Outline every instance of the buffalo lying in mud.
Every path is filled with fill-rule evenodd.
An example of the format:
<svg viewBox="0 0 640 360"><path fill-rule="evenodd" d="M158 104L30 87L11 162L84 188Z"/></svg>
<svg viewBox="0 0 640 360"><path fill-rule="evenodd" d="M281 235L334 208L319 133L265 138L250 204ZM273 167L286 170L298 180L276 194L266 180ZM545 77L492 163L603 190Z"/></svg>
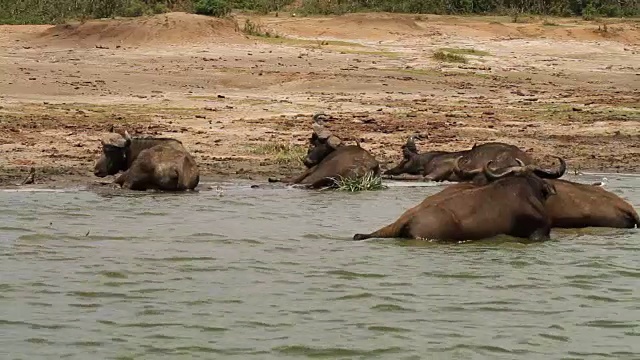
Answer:
<svg viewBox="0 0 640 360"><path fill-rule="evenodd" d="M458 159L460 166L464 169L474 169L481 168L486 163L491 160L496 167L505 167L519 164L515 161L516 157L526 164L534 163L529 155L514 145L496 142L491 142L473 146L470 150L452 152L440 151L430 151L420 154L415 144L415 139L412 135L402 147L403 159L397 166L384 172L385 177L405 174L422 176L425 180L438 181L463 181L472 180L468 178L461 178L459 173L454 172L454 162Z"/></svg>
<svg viewBox="0 0 640 360"><path fill-rule="evenodd" d="M560 171L547 171L531 165L525 166L511 167L508 172L496 174L490 167L493 162L489 161L483 167L483 171L487 178L493 179L486 185L480 186L470 183L455 184L434 195L428 197L420 204L406 211L397 221L370 234L355 234L353 240L361 240L372 238L408 238L453 241L478 240L502 234L537 241L548 240L551 227L551 221L545 208L545 203L556 194L556 190L550 182L538 176L538 173L550 177L556 176Z"/></svg>
<svg viewBox="0 0 640 360"><path fill-rule="evenodd" d="M582 184L560 179L548 180L556 189L557 194L549 199L545 204L554 228L574 228L595 227L628 228L640 227L640 217L630 204L618 196L596 185ZM470 171L461 171L458 167L458 171L464 172L463 177L473 177L475 181L468 183L471 188L485 185L493 180L485 176L481 169ZM560 158L560 169L563 175L566 169L566 163ZM511 167L500 172L504 173L511 171Z"/></svg>
<svg viewBox="0 0 640 360"><path fill-rule="evenodd" d="M366 150L361 147L359 142L355 145L346 145L338 137L334 135L320 123L319 118L324 114L316 114L313 118L313 132L310 138L310 145L306 156L303 162L307 169L304 173L294 178L282 179L269 179L270 182L282 182L290 184L300 184L310 188L335 187L337 180L351 178L361 177L367 174L379 175L380 169L378 161Z"/></svg>
<svg viewBox="0 0 640 360"><path fill-rule="evenodd" d="M104 177L108 175L114 175L122 171L121 175L116 178L115 183L124 188L135 190L145 190L150 189L170 191L177 191L192 190L199 184L199 172L198 167L194 159L178 140L167 138L132 138L125 130L124 134L111 132L108 136L101 140L102 146L102 153L95 165L94 174L99 177Z"/></svg>

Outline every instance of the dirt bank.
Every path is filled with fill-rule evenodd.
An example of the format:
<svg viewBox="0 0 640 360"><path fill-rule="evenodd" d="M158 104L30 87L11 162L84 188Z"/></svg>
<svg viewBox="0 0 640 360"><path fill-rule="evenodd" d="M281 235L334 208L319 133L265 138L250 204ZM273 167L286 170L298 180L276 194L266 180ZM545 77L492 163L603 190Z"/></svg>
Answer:
<svg viewBox="0 0 640 360"><path fill-rule="evenodd" d="M540 19L524 24L512 24L506 18L360 14L331 17L298 18L281 12L278 17L254 17L250 19L278 38L248 36L240 31L246 18L238 15L237 22L177 13L137 19L95 21L65 26L0 26L0 41L8 46L0 48L0 83L0 184L9 184L20 180L35 166L39 182L93 182L92 167L99 151L98 138L113 124L127 127L131 133L177 137L193 152L203 169L204 179L249 178L261 181L269 176L293 174L303 169L297 159L309 135L311 114L321 110L332 116L328 126L346 141L358 139L388 167L399 158L400 146L409 134L420 133L426 138L417 145L422 149L459 149L483 141L505 141L525 148L544 160L549 153L565 157L571 170L636 171L640 153L640 23L631 21L586 22L573 19ZM439 51L464 57L466 63L444 62L432 58Z"/></svg>

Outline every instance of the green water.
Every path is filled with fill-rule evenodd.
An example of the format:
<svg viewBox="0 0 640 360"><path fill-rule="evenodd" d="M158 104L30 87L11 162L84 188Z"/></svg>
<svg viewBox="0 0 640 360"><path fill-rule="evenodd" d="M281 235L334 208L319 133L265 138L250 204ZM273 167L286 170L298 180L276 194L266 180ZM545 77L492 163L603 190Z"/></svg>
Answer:
<svg viewBox="0 0 640 360"><path fill-rule="evenodd" d="M0 191L0 359L371 359L640 359L640 230L594 229L553 231L551 242L529 245L500 241L445 245L394 240L349 241L354 232L369 232L396 219L401 213L441 187L392 187L385 191L354 194L271 188L251 189L248 184L221 184L223 191L207 190L194 194L131 194L116 196L81 189L24 192ZM607 187L640 208L640 178L608 175ZM603 176L578 179L587 183Z"/></svg>

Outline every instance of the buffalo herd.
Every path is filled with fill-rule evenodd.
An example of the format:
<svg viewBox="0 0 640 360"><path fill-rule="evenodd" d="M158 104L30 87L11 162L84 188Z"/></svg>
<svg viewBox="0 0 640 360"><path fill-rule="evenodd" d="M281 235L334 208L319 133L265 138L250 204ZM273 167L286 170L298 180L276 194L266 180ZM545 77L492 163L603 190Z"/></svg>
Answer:
<svg viewBox="0 0 640 360"><path fill-rule="evenodd" d="M376 158L357 141L353 144L348 144L327 129L324 123L324 113L313 115L311 136L307 153L302 162L306 168L300 175L286 179L270 178L268 182L280 182L312 189L336 187L338 179L351 179L372 175L388 178L406 177L439 182L446 181L455 182L438 193L428 196L419 204L407 210L394 222L370 233L353 235L353 241L374 238L403 238L458 242L488 238L498 235L507 235L532 241L548 240L551 228L582 228L587 227L640 228L640 217L628 202L597 185L583 184L561 179L567 168L564 159L557 157L558 165L552 169L546 169L536 164L531 155L516 146L499 142L475 144L470 149L452 152L440 151L419 152L412 135L402 147L402 159L397 166L382 172ZM117 175L114 182L122 188L137 190L187 191L196 189L200 177L197 163L180 141L169 138L131 137L127 132L119 133L112 130L102 141L102 153L95 165L94 174L99 177Z"/></svg>

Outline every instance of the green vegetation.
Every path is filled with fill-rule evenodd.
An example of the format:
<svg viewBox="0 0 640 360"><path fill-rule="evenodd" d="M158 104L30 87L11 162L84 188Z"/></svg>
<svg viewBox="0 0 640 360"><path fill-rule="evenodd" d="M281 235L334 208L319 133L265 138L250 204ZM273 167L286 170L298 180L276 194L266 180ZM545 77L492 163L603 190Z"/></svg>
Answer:
<svg viewBox="0 0 640 360"><path fill-rule="evenodd" d="M243 33L248 35L261 37L272 38L279 38L279 35L273 33L268 30L264 30L261 24L254 22L249 19L246 19L244 26L242 29ZM218 1L220 0L215 0Z"/></svg>
<svg viewBox="0 0 640 360"><path fill-rule="evenodd" d="M194 13L198 14L211 16L222 17L229 14L232 10L229 4L226 0L198 0L194 5Z"/></svg>
<svg viewBox="0 0 640 360"><path fill-rule="evenodd" d="M116 16L133 17L162 13L172 10L192 11L192 0L0 0L0 23L9 24L53 24L60 23L70 20L84 20L92 18L107 18Z"/></svg>
<svg viewBox="0 0 640 360"><path fill-rule="evenodd" d="M307 152L305 146L283 143L267 143L250 148L250 153L258 155L263 155L279 164L296 164L301 163Z"/></svg>
<svg viewBox="0 0 640 360"><path fill-rule="evenodd" d="M442 51L444 50L439 50L435 52L434 51L433 58L439 61L446 62L462 63L466 63L467 62L467 58L465 56L458 54Z"/></svg>
<svg viewBox="0 0 640 360"><path fill-rule="evenodd" d="M171 11L183 11L215 16L226 16L232 9L252 11L263 13L283 10L286 6L290 10L303 14L340 14L364 11L381 11L403 13L470 14L497 14L510 15L516 23L528 18L527 14L565 16L582 16L586 21L602 17L640 16L640 7L637 0L536 0L532 1L516 0L344 0L337 1L321 0L302 0L298 8L292 8L294 0L0 0L0 23L9 24L41 24L59 23L71 20L80 20L121 16L130 17L155 14Z"/></svg>
<svg viewBox="0 0 640 360"><path fill-rule="evenodd" d="M337 189L341 191L353 192L362 191L366 191L381 190L385 188L382 182L382 178L378 175L373 174L372 172L368 172L368 173L361 177L349 178L341 178L336 181Z"/></svg>

